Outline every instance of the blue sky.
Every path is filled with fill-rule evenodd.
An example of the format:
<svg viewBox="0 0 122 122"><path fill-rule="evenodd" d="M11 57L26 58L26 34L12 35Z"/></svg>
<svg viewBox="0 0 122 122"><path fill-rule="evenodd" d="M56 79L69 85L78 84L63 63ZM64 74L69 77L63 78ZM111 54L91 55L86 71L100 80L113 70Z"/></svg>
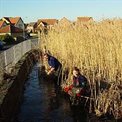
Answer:
<svg viewBox="0 0 122 122"><path fill-rule="evenodd" d="M122 0L0 0L0 18L2 18L4 16L21 16L25 23L26 22L37 21L37 19L42 18L55 18L60 19L65 16L66 17L71 20L75 20L77 17L78 16L92 16L95 20L99 20L105 18L109 18L118 17L122 18Z"/></svg>

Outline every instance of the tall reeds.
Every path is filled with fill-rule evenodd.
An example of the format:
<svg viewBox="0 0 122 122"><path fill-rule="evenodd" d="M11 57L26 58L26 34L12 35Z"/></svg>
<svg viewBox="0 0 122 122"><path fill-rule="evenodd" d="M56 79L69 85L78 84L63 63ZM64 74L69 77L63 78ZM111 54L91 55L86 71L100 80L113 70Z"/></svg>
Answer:
<svg viewBox="0 0 122 122"><path fill-rule="evenodd" d="M107 100L113 95L114 95L111 90L111 93L110 90L114 87L105 90L109 91L109 94L105 95L105 91L101 90L105 86L101 84L104 82L107 84L115 84L117 88L116 89L119 93L120 95L121 88L118 87L122 85L122 20L120 19L116 19L114 20L104 20L100 22L83 23L77 24L73 24L63 27L65 26L59 26L57 25L52 29L48 31L48 34L42 34L41 37L41 49L45 48L44 47L51 52L51 54L58 58L62 63L64 68L68 67L71 71L73 66L76 66L80 68L82 73L86 76L89 82L91 90L91 97L94 98L94 107L97 113L102 113L104 114L109 111L111 102L108 104ZM116 102L118 103L118 108L122 107L122 105L121 96ZM99 106L104 103L104 107L101 109ZM107 99L105 100L102 101L102 99ZM101 102L99 102L100 100L101 99ZM113 101L115 101L114 98ZM115 109L115 107L112 108Z"/></svg>

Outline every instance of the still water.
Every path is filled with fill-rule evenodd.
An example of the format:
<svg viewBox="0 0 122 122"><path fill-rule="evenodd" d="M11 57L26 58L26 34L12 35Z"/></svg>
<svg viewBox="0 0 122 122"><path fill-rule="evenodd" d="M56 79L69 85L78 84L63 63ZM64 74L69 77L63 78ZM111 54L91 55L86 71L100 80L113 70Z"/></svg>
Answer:
<svg viewBox="0 0 122 122"><path fill-rule="evenodd" d="M70 106L69 101L63 94L59 93L55 93L55 89L52 81L44 81L40 78L37 76L39 76L38 74L39 66L37 65L36 64L33 68L25 85L25 88L23 101L16 121L19 122L85 122L86 120L86 115L82 112L78 111L79 107L74 110L72 110Z"/></svg>
<svg viewBox="0 0 122 122"><path fill-rule="evenodd" d="M119 122L121 121L117 121L106 118L99 120L92 114L92 116L88 116L87 112L83 111L80 106L71 107L70 104L69 100L64 94L55 92L56 90L52 81L45 81L40 77L39 76L39 64L37 64L33 67L32 71L29 76L27 81L26 82L25 87L23 100L21 105L20 110L15 121L16 122Z"/></svg>

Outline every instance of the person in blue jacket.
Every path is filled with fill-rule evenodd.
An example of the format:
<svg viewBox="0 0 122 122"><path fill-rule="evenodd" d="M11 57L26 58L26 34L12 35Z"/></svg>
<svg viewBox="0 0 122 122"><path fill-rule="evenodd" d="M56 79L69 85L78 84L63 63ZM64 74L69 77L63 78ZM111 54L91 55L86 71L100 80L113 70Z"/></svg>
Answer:
<svg viewBox="0 0 122 122"><path fill-rule="evenodd" d="M50 67L47 73L49 75L54 74L55 78L54 79L54 83L56 87L59 86L60 86L61 82L62 68L62 64L58 61L59 60L47 53L44 54L44 59L47 60Z"/></svg>
<svg viewBox="0 0 122 122"><path fill-rule="evenodd" d="M73 70L73 74L71 82L71 85L67 87L68 86L64 87L64 91L68 93L68 94L72 96L72 95L75 96L73 95L77 96L86 95L87 93L88 87L87 89L88 82L86 77L81 74L79 69L76 67L74 67Z"/></svg>
<svg viewBox="0 0 122 122"><path fill-rule="evenodd" d="M86 93L87 87L88 82L86 77L81 74L79 69L76 67L74 67L73 72L73 76L72 83L73 81L72 86L76 88L80 88L80 93L79 91L80 94L78 95L84 95Z"/></svg>

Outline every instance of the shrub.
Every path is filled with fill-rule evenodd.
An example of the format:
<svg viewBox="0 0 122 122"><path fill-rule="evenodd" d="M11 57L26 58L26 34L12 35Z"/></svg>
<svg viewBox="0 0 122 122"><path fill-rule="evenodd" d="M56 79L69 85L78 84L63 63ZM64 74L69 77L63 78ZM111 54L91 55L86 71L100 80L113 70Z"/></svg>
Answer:
<svg viewBox="0 0 122 122"><path fill-rule="evenodd" d="M0 36L0 40L6 43L7 45L15 43L15 39L11 36L8 34L4 35L2 35Z"/></svg>
<svg viewBox="0 0 122 122"><path fill-rule="evenodd" d="M11 44L15 43L15 41L13 37L8 34L6 34L3 41L7 44Z"/></svg>

